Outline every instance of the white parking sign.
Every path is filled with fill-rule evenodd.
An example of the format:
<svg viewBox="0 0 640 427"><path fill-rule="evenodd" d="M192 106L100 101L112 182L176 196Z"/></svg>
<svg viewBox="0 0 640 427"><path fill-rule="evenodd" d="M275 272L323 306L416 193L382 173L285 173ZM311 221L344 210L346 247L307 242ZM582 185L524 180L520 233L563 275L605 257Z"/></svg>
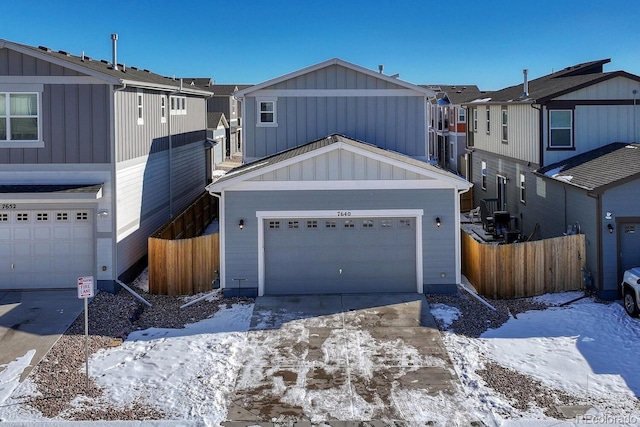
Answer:
<svg viewBox="0 0 640 427"><path fill-rule="evenodd" d="M94 296L94 280L93 276L78 277L78 298L83 299L90 298Z"/></svg>

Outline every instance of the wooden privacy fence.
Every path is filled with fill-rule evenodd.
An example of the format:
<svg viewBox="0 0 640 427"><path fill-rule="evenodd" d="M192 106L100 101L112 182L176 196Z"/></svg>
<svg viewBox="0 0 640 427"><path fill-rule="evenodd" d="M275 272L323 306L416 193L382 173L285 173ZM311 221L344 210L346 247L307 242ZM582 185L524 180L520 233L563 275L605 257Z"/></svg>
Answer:
<svg viewBox="0 0 640 427"><path fill-rule="evenodd" d="M201 235L217 214L217 200L205 192L193 203L170 222L166 224L153 234L148 240L149 288L149 293L164 295L191 295L212 290L212 283L215 278L215 272L220 269L219 238L218 234Z"/></svg>
<svg viewBox="0 0 640 427"><path fill-rule="evenodd" d="M582 270L585 264L585 238L582 234L559 237L529 242L496 245L480 243L465 232L461 232L462 240L462 272L473 285L479 294L488 298L501 299L537 296L546 293L578 290L583 287Z"/></svg>

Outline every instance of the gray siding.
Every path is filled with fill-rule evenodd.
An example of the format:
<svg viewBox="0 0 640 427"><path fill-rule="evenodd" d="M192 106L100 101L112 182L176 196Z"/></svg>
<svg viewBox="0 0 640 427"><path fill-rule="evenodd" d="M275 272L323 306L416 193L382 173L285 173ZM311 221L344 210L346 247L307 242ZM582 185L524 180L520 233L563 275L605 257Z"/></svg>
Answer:
<svg viewBox="0 0 640 427"><path fill-rule="evenodd" d="M264 89L404 89L405 87L366 74L352 69L346 68L340 65L334 64L318 70L267 87Z"/></svg>
<svg viewBox="0 0 640 427"><path fill-rule="evenodd" d="M424 98L416 96L412 97L277 97L277 127L256 127L257 100L253 97L246 98L244 125L245 133L245 157L250 160L267 156L336 133L376 145L381 148L395 151L419 158L426 158L426 116Z"/></svg>
<svg viewBox="0 0 640 427"><path fill-rule="evenodd" d="M225 265L221 268L228 287L235 287L234 278L247 278L242 287L258 288L258 233L256 211L261 210L307 210L357 210L380 209L424 209L423 226L423 279L426 292L441 292L455 283L456 273L456 250L454 238L456 221L455 214L455 201L458 194L453 190L368 190L364 191L284 191L262 192L246 191L238 192L228 191L224 193L225 201ZM434 220L439 215L443 224L440 228L435 227ZM244 219L244 229L240 231L238 224L240 219Z"/></svg>

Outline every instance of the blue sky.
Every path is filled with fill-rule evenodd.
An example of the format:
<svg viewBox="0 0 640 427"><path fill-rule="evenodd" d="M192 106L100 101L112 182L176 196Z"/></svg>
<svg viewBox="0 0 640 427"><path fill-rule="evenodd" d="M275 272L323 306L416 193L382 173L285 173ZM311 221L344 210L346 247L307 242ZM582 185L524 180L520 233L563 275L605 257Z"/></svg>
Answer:
<svg viewBox="0 0 640 427"><path fill-rule="evenodd" d="M640 1L542 0L525 2L520 0L370 1L329 0L317 1L199 0L195 1L137 0L3 0L1 38L35 46L41 45L79 55L83 52L94 58L111 60L111 33L119 33L118 61L164 75L211 77L218 83L257 83L335 57L375 70L383 63L387 74L399 73L401 79L417 84L476 84L483 90L493 90L521 82L523 68L528 68L531 79L577 63L606 58L612 58L605 71L623 70L640 75Z"/></svg>

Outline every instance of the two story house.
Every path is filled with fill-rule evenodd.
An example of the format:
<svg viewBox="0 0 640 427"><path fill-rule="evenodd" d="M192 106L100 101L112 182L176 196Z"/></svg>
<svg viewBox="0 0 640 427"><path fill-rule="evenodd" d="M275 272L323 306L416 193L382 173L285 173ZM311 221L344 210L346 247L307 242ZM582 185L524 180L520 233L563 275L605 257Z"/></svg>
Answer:
<svg viewBox="0 0 640 427"><path fill-rule="evenodd" d="M101 289L115 289L118 280L129 281L144 267L148 236L201 193L206 183L206 102L211 92L116 61L116 35L112 35L113 61L94 59L82 53L78 55L0 40L0 193L0 289L55 288L76 287L78 277L92 275Z"/></svg>
<svg viewBox="0 0 640 427"><path fill-rule="evenodd" d="M467 128L466 107L461 106L463 102L476 99L481 93L477 86L473 85L420 85L436 92L435 96L430 99L428 121L429 139L428 154L430 161L445 169L449 170L467 177L468 175L466 145Z"/></svg>
<svg viewBox="0 0 640 427"><path fill-rule="evenodd" d="M597 221L590 226L579 218L580 205L571 203L566 187L549 178L552 174L536 172L550 165L561 165L573 158L616 142L629 143L637 141L639 113L637 106L640 77L623 71L604 72L603 67L611 60L606 59L575 65L530 81L525 69L522 83L493 92L483 94L477 99L464 104L468 109L468 149L472 157L472 180L474 184L474 200L497 198L499 208L508 211L513 218L513 225L525 234L541 238L553 237L579 230L587 236L587 263L594 286L604 297L614 297L616 292L615 273L604 275L602 258L603 244L602 236L609 235L606 216L593 214Z"/></svg>
<svg viewBox="0 0 640 427"><path fill-rule="evenodd" d="M207 187L210 193L220 199L221 283L226 295L256 295L385 292L452 292L460 282L459 194L470 189L468 181L427 163L427 107L432 91L338 59L332 59L236 92L235 96L243 102L244 165L231 171Z"/></svg>

